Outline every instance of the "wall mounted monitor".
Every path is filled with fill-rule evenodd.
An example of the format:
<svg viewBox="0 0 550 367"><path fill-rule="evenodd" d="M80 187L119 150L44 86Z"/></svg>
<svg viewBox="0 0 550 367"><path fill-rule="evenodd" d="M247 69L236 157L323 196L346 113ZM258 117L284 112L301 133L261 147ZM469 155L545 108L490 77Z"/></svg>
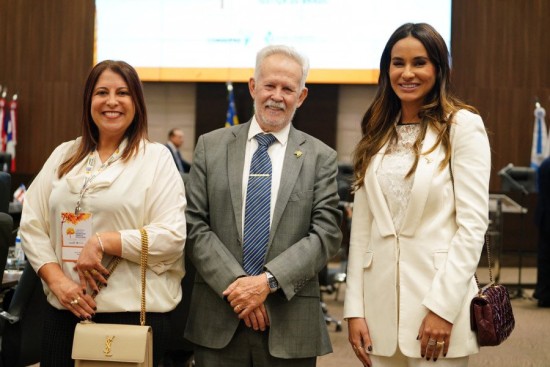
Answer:
<svg viewBox="0 0 550 367"><path fill-rule="evenodd" d="M266 44L289 44L309 57L311 66L308 83L377 84L379 60L384 46L392 32L405 22L427 22L440 31L450 49L451 21L451 0L197 0L96 0L96 61L111 59L123 60L136 67L143 81L226 82L247 82L252 73L256 52Z"/></svg>

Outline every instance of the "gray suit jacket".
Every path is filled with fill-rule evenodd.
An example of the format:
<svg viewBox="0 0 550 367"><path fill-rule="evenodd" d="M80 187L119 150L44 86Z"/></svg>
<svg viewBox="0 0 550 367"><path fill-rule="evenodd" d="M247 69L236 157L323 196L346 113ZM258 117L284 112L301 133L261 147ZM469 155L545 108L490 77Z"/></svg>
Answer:
<svg viewBox="0 0 550 367"><path fill-rule="evenodd" d="M269 347L271 355L281 358L302 358L326 354L332 351L320 303L318 273L339 248L341 240L340 222L342 213L337 209L338 200L336 176L337 172L336 152L318 140L291 127L283 165L283 172L272 222L265 267L275 276L281 286L280 290L268 296L266 306L270 320ZM191 305L190 315L184 335L194 343L211 348L223 348L230 342L240 321L228 303L223 299L222 292L238 277L246 275L242 266L242 182L246 143L249 127L249 123L214 131L200 137L195 150L192 170L186 188L188 204L187 211L188 236L186 249L197 270Z"/></svg>

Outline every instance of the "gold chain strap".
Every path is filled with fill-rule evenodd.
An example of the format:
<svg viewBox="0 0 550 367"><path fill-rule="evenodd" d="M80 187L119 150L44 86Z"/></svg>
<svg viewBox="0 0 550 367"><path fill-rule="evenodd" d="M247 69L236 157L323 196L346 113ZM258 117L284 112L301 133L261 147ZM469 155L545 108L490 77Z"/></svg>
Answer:
<svg viewBox="0 0 550 367"><path fill-rule="evenodd" d="M484 239L487 252L488 265L489 277L489 284L493 284L492 263L489 239L487 234L486 234ZM476 273L474 273L474 278L475 278L478 289L480 296L482 292L482 288L480 284Z"/></svg>
<svg viewBox="0 0 550 367"><path fill-rule="evenodd" d="M140 229L141 237L141 254L140 258L141 280L141 294L140 317L140 325L144 327L146 320L146 271L148 263L148 235L146 230L144 228ZM109 275L104 277L108 280L110 276L116 268L121 261L121 257L114 257L110 262L107 267L109 271ZM100 290L105 286L101 283L97 285L99 290L93 292L92 297L95 298Z"/></svg>
<svg viewBox="0 0 550 367"><path fill-rule="evenodd" d="M491 253L490 251L489 238L487 234L485 236L485 241L487 253L488 262L488 266L490 281L490 283L493 283L492 264Z"/></svg>
<svg viewBox="0 0 550 367"><path fill-rule="evenodd" d="M140 229L141 237L141 245L142 245L140 262L141 272L141 300L140 321L140 325L143 326L145 325L146 317L146 273L148 262L148 236L147 231L143 228Z"/></svg>

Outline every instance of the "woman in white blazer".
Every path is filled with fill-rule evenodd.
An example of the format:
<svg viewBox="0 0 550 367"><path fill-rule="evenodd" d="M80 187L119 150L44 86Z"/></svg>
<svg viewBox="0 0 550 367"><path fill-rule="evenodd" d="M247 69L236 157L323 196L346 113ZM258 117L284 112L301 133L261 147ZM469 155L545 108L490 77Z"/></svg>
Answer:
<svg viewBox="0 0 550 367"><path fill-rule="evenodd" d="M479 348L469 323L469 304L477 289L474 277L488 224L488 190L490 171L490 148L482 120L474 108L463 103L450 92L450 71L448 50L442 38L430 24L408 24L398 27L386 45L380 61L379 91L361 123L363 136L354 153L355 192L344 316L348 321L350 342L359 360L366 366L431 366L436 361L438 366L467 366L469 355L477 352Z"/></svg>

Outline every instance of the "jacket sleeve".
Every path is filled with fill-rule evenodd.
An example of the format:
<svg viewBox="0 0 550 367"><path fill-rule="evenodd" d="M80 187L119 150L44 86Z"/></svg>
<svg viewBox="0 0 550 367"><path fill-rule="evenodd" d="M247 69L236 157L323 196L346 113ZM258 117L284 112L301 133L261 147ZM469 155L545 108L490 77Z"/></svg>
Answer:
<svg viewBox="0 0 550 367"><path fill-rule="evenodd" d="M316 156L315 180L313 185L312 208L311 212L304 210L303 216L308 220L309 232L296 242L292 244L284 251L276 257L268 262L265 267L274 275L287 299L290 300L311 278L317 278L319 272L337 252L341 244L342 234L339 226L341 222L341 212L338 208L339 199L336 178L337 172L336 151L324 149Z"/></svg>
<svg viewBox="0 0 550 367"><path fill-rule="evenodd" d="M210 223L211 218L208 191L206 153L205 139L203 135L198 140L195 150L192 169L187 182L187 192L188 206L186 211L188 234L187 251L198 272L214 291L221 297L224 290L237 278L246 275L242 267L237 260L231 253L212 229Z"/></svg>
<svg viewBox="0 0 550 367"><path fill-rule="evenodd" d="M430 289L423 301L425 307L452 323L458 315L466 298L470 294L472 279L477 267L484 242L484 238L488 225L489 203L489 182L491 166L491 156L488 138L481 117L475 114L458 112L451 135L451 168L454 180L455 216L458 228L451 241L445 266L437 272Z"/></svg>
<svg viewBox="0 0 550 367"><path fill-rule="evenodd" d="M142 226L146 229L149 241L149 268L158 274L171 269L174 263L181 262L186 240L186 222L185 213L186 203L185 190L182 178L174 164L171 155L162 145L147 144L143 150L143 155L139 156L139 164L143 164L143 174L152 175L152 182L146 192L145 198L134 198L135 201L143 200L143 206L144 214ZM141 235L138 227L120 230L122 243L122 257L126 259L139 264L141 251Z"/></svg>
<svg viewBox="0 0 550 367"><path fill-rule="evenodd" d="M68 142L62 144L55 149L45 163L42 168L29 187L25 195L25 202L23 208L20 226L20 234L22 241L22 245L26 256L36 272L44 265L48 263L59 263L54 246L50 238L50 228L49 201L53 183L57 178L57 170L68 150L72 147L74 142Z"/></svg>

